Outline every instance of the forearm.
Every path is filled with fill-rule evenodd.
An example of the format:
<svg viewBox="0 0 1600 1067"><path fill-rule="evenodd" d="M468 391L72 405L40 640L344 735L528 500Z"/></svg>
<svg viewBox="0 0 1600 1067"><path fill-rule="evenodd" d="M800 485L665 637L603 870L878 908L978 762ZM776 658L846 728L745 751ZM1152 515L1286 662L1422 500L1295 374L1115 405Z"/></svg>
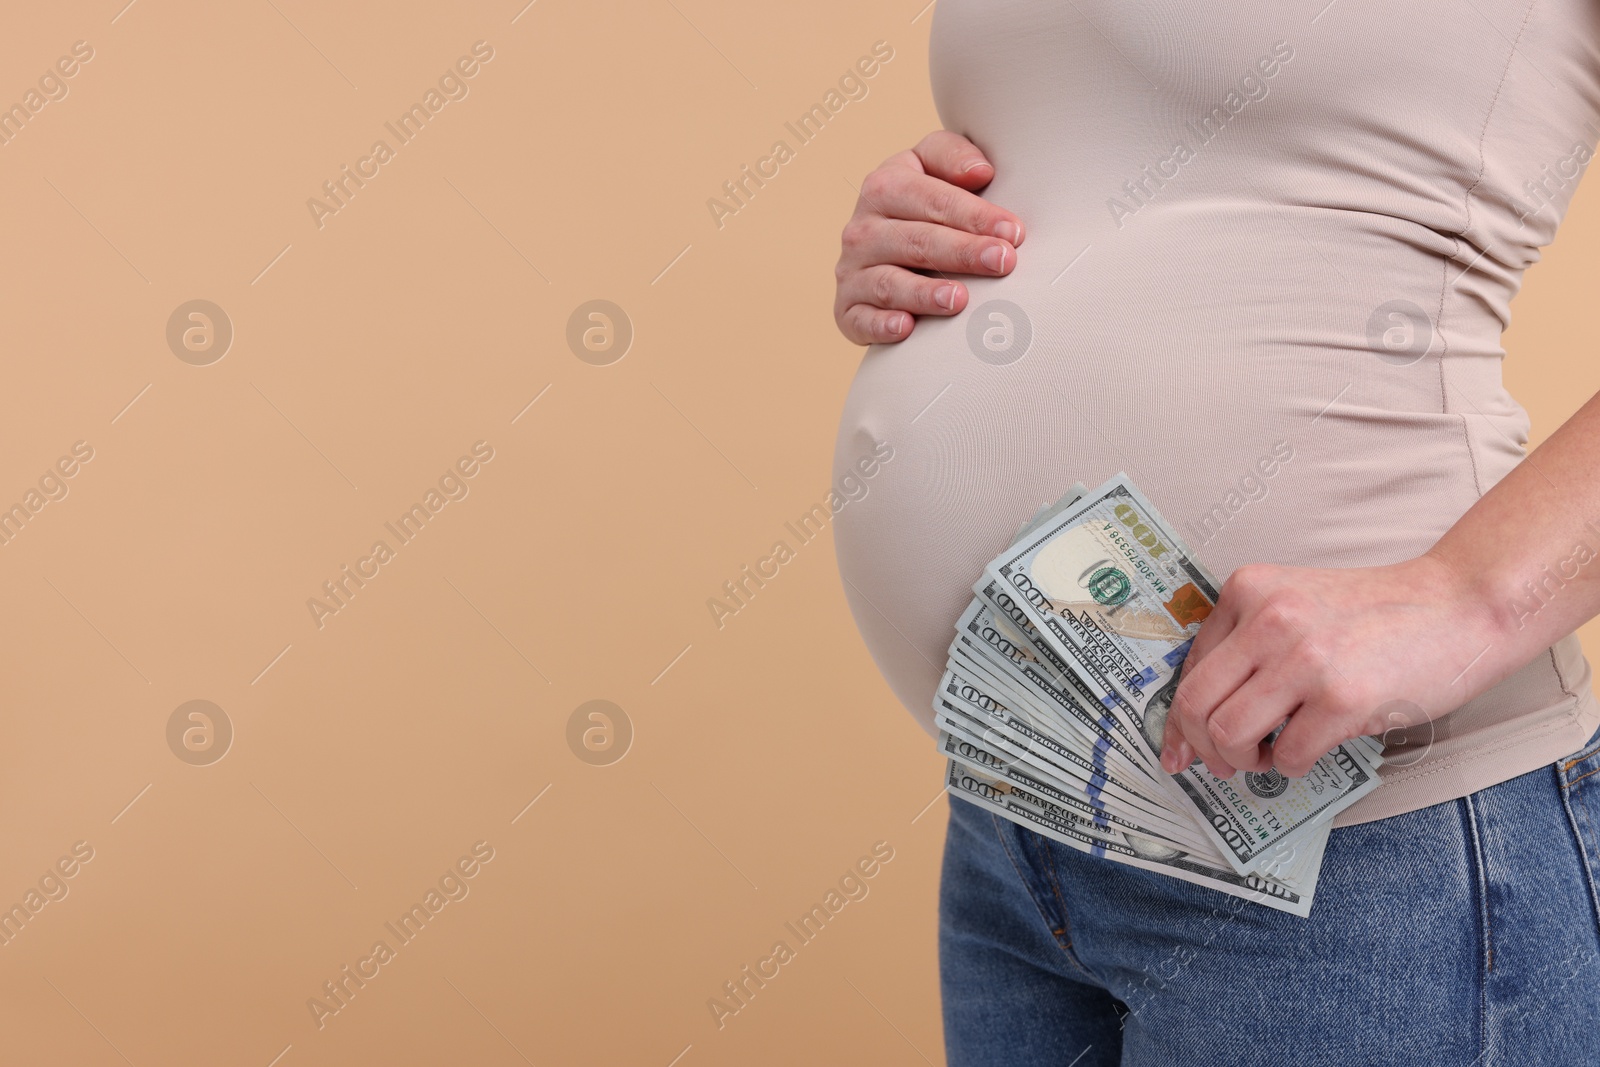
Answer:
<svg viewBox="0 0 1600 1067"><path fill-rule="evenodd" d="M1473 679L1464 679L1472 690L1482 690L1522 666L1543 649L1600 613L1600 397L1598 393L1518 466L1469 509L1426 555L1443 565L1479 612L1485 640L1481 658L1472 664Z"/></svg>

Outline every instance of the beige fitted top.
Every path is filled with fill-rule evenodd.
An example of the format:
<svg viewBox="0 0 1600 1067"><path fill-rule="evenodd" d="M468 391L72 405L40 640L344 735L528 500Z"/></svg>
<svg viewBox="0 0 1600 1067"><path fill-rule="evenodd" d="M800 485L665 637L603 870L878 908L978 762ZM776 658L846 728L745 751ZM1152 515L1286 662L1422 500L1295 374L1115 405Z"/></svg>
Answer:
<svg viewBox="0 0 1600 1067"><path fill-rule="evenodd" d="M863 497L837 516L836 543L847 596L862 634L894 692L931 733L934 687L972 582L1039 503L1126 470L1220 579L1245 562L1356 568L1417 556L1523 457L1529 420L1502 385L1500 336L1522 274L1553 235L1600 132L1600 6L1588 0L1461 4L1454 0L1191 4L1173 0L940 0L931 33L932 87L943 124L978 143L998 169L985 196L1019 214L1029 229L1014 274L1002 279L969 279L970 307L953 319L923 318L907 342L868 349L845 405L837 441L836 476L891 447ZM1571 636L1480 697L1434 722L1392 737L1384 786L1342 815L1343 825L1455 798L1574 753L1600 724L1588 663Z"/></svg>

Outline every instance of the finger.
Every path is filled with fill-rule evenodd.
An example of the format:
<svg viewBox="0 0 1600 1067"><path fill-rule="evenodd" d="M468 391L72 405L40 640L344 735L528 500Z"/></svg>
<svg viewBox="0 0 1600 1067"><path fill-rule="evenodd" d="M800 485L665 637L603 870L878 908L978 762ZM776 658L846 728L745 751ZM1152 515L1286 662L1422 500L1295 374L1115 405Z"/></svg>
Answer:
<svg viewBox="0 0 1600 1067"><path fill-rule="evenodd" d="M862 345L896 343L910 336L914 317L903 311L882 309L863 304L856 304L846 308L836 320L842 333L854 343Z"/></svg>
<svg viewBox="0 0 1600 1067"><path fill-rule="evenodd" d="M1197 757L1205 763L1208 770L1222 779L1231 777L1236 768L1225 759L1217 749L1210 735L1208 726L1209 710L1193 710L1185 703L1181 685L1179 693L1175 696L1169 721L1174 717L1178 718L1183 741L1187 743Z"/></svg>
<svg viewBox="0 0 1600 1067"><path fill-rule="evenodd" d="M1183 736L1193 743L1200 757L1210 759L1208 752L1216 752L1209 735L1209 717L1257 670L1258 658L1251 644L1236 629L1198 666L1185 665L1169 716L1180 719Z"/></svg>
<svg viewBox="0 0 1600 1067"><path fill-rule="evenodd" d="M1196 757L1193 749L1184 738L1180 727L1176 719L1169 716L1165 724L1160 755L1162 768L1169 774L1176 774L1190 766Z"/></svg>
<svg viewBox="0 0 1600 1067"><path fill-rule="evenodd" d="M1215 705L1198 703L1187 690L1190 680L1186 674L1174 696L1167 720L1168 730L1176 727L1181 741L1187 744L1192 753L1190 763L1196 758L1202 760L1213 773L1225 778L1231 776L1235 768L1218 751L1209 734L1209 717Z"/></svg>
<svg viewBox="0 0 1600 1067"><path fill-rule="evenodd" d="M887 264L922 270L994 277L1010 273L1017 263L1017 252L1009 242L996 238L976 236L951 227L929 222L898 220L868 215L852 220L841 236L842 254L840 272L847 275L853 269Z"/></svg>
<svg viewBox="0 0 1600 1067"><path fill-rule="evenodd" d="M1223 759L1239 769L1265 772L1272 764L1272 749L1265 739L1299 707L1304 696L1295 679L1277 671L1258 670L1233 692L1210 716L1208 726L1210 739Z"/></svg>
<svg viewBox="0 0 1600 1067"><path fill-rule="evenodd" d="M898 266L880 265L851 272L838 285L837 304L842 307L860 304L887 310L904 310L916 315L953 315L966 308L968 292L965 285L944 277L927 277Z"/></svg>
<svg viewBox="0 0 1600 1067"><path fill-rule="evenodd" d="M1273 765L1286 777L1296 778L1305 776L1317 761L1340 744L1355 736L1338 713L1324 704L1308 702L1293 714L1273 744Z"/></svg>
<svg viewBox="0 0 1600 1067"><path fill-rule="evenodd" d="M1186 674L1198 666L1202 660L1226 638L1236 625L1241 615L1239 600L1231 595L1219 594L1217 603L1202 623L1198 632L1192 641L1184 662L1184 670Z"/></svg>
<svg viewBox="0 0 1600 1067"><path fill-rule="evenodd" d="M1186 691L1191 704L1213 712L1257 666L1270 664L1295 643L1298 633L1281 625L1281 617L1269 610L1270 606L1246 573L1251 567L1241 567L1225 582L1215 607L1200 627L1185 656L1179 691Z"/></svg>
<svg viewBox="0 0 1600 1067"><path fill-rule="evenodd" d="M982 189L993 177L996 169L980 149L965 137L947 130L938 130L927 135L911 150L926 172L936 177L969 189Z"/></svg>
<svg viewBox="0 0 1600 1067"><path fill-rule="evenodd" d="M905 168L882 168L868 175L861 188L861 201L870 214L902 220L935 222L974 234L999 237L1017 246L1023 238L1023 224L1018 216L944 179Z"/></svg>

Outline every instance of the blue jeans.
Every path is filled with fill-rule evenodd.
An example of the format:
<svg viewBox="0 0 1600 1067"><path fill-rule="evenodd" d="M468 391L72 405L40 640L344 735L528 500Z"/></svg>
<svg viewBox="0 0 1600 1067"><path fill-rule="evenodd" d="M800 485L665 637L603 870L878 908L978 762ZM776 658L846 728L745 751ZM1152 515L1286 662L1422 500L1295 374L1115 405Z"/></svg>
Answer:
<svg viewBox="0 0 1600 1067"><path fill-rule="evenodd" d="M1600 738L1572 758L1455 800L1378 821L1333 830L1310 918L1302 919L1218 892L1083 854L952 797L940 900L940 966L948 1062L953 1066L1070 1067L1206 1065L1210 1067L1407 1065L1535 1067L1600 1063Z"/></svg>

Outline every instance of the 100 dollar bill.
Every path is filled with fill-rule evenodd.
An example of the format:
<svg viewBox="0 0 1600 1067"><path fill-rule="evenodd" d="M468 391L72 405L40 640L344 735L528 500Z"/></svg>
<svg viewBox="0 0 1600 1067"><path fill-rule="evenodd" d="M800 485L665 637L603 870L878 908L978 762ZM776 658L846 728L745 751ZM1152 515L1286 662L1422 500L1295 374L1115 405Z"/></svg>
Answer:
<svg viewBox="0 0 1600 1067"><path fill-rule="evenodd" d="M1081 679L1107 713L1125 724L1115 735L1136 740L1151 763L1159 759L1164 728L1190 642L1216 604L1219 586L1122 473L1037 526L985 569L991 599L1004 592L1032 625L1035 644L1048 649L1057 673L1064 668ZM1350 743L1321 758L1307 776L1289 780L1277 772L1242 772L1224 781L1197 764L1175 776L1158 775L1199 812L1198 821L1237 873L1249 874L1277 861L1298 841L1377 786L1375 745Z"/></svg>
<svg viewBox="0 0 1600 1067"><path fill-rule="evenodd" d="M1184 854L1153 843L1146 844L1118 833L1104 831L1032 790L953 759L947 766L946 791L1081 852L1109 857L1132 866L1161 873L1303 917L1309 914L1315 884L1296 889L1275 878L1253 873L1242 874L1230 868L1210 865ZM1313 879L1320 864L1311 865ZM1320 827L1324 837L1328 827Z"/></svg>

